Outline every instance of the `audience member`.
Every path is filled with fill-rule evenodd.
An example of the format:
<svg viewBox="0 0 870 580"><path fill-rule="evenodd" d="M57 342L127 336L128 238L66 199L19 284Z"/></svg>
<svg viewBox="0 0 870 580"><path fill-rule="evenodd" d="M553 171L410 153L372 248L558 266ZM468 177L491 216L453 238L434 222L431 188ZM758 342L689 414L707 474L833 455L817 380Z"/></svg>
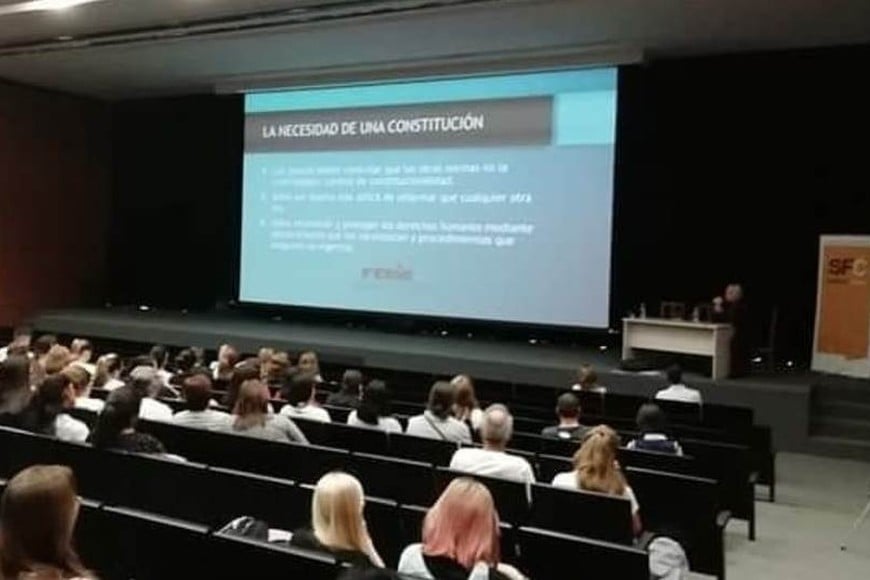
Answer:
<svg viewBox="0 0 870 580"><path fill-rule="evenodd" d="M84 364L86 363L75 362L66 367L62 372L68 381L73 385L75 393L74 407L84 409L100 413L104 407L104 401L99 399L90 397L90 390L91 376Z"/></svg>
<svg viewBox="0 0 870 580"><path fill-rule="evenodd" d="M675 401L691 403L702 404L702 397L699 391L688 387L682 381L682 370L680 366L675 364L671 366L667 369L666 374L669 386L657 392L655 398L659 400Z"/></svg>
<svg viewBox="0 0 870 580"><path fill-rule="evenodd" d="M273 352L263 365L261 369L261 375L272 393L276 392L283 388L288 378L291 366L289 355L285 352Z"/></svg>
<svg viewBox="0 0 870 580"><path fill-rule="evenodd" d="M149 356L152 361L152 364L157 371L161 384L165 385L169 385L172 373L166 369L166 368L169 363L170 354L168 348L162 345L153 345L149 352Z"/></svg>
<svg viewBox="0 0 870 580"><path fill-rule="evenodd" d="M636 418L637 425L640 436L628 443L627 448L679 455L684 454L678 442L669 436L666 416L659 406L653 403L646 403L639 408Z"/></svg>
<svg viewBox="0 0 870 580"><path fill-rule="evenodd" d="M385 384L379 380L372 380L362 388L362 396L359 408L350 412L347 421L347 425L377 429L388 432L402 433L402 429L398 420L390 416L390 410L391 398L390 393Z"/></svg>
<svg viewBox="0 0 870 580"><path fill-rule="evenodd" d="M227 391L223 399L222 404L229 409L233 409L238 398L239 391L242 384L247 381L260 378L260 368L257 359L252 359L238 364L233 370L230 376L230 380L227 386Z"/></svg>
<svg viewBox="0 0 870 580"><path fill-rule="evenodd" d="M365 503L363 487L355 477L342 472L330 472L319 479L314 490L312 504L311 528L298 530L293 533L290 543L298 547L331 553L340 562L344 562L356 567L384 567L384 563L377 551L368 532L363 513Z"/></svg>
<svg viewBox="0 0 870 580"><path fill-rule="evenodd" d="M590 364L584 364L578 369L577 376L577 383L572 386L572 390L577 391L583 391L592 392L600 394L606 394L607 390L606 387L599 385L597 373L595 372Z"/></svg>
<svg viewBox="0 0 870 580"><path fill-rule="evenodd" d="M70 351L76 361L89 365L93 355L93 345L88 339L82 338L74 338L70 345Z"/></svg>
<svg viewBox="0 0 870 580"><path fill-rule="evenodd" d="M351 408L355 409L360 405L361 390L363 379L362 373L358 370L353 369L349 369L344 372L341 381L340 390L329 395L326 401L327 405Z"/></svg>
<svg viewBox="0 0 870 580"><path fill-rule="evenodd" d="M297 373L289 378L287 385L282 390L282 396L288 401L280 411L281 415L293 418L297 418L327 423L331 422L330 414L316 403L316 390L317 380L315 375L306 373Z"/></svg>
<svg viewBox="0 0 870 580"><path fill-rule="evenodd" d="M31 398L27 408L23 411L21 424L24 429L38 433L54 436L63 441L85 442L89 434L89 429L85 423L70 416L65 410L74 407L75 393L72 383L61 373L46 376L39 385Z"/></svg>
<svg viewBox="0 0 870 580"><path fill-rule="evenodd" d="M484 448L465 447L454 452L450 465L452 469L475 474L513 480L529 484L535 482L535 476L532 468L526 459L506 453L506 449L513 433L513 418L505 405L495 404L486 409L481 427L481 436Z"/></svg>
<svg viewBox="0 0 870 580"><path fill-rule="evenodd" d="M297 363L298 370L300 373L313 375L318 383L323 382L323 379L320 373L319 360L316 352L308 350L301 353Z"/></svg>
<svg viewBox="0 0 870 580"><path fill-rule="evenodd" d="M633 491L624 478L617 460L617 453L619 445L619 438L615 431L606 425L599 425L590 430L580 448L574 456L574 471L556 474L551 485L559 487L592 491L623 497L630 501L634 532L638 535L642 528L639 513L639 505Z"/></svg>
<svg viewBox="0 0 870 580"><path fill-rule="evenodd" d="M163 385L158 370L153 367L143 366L137 366L130 374L131 385L141 399L139 418L160 421L172 421L173 414L170 406L156 399Z"/></svg>
<svg viewBox="0 0 870 580"><path fill-rule="evenodd" d="M34 356L38 359L43 357L48 354L49 350L54 346L58 344L58 340L55 335L45 334L38 337L32 344Z"/></svg>
<svg viewBox="0 0 870 580"><path fill-rule="evenodd" d="M104 449L114 449L145 454L165 454L166 450L161 442L150 434L137 432L136 425L140 412L141 397L132 386L124 386L109 392L103 412L99 414L96 426L90 442L97 448Z"/></svg>
<svg viewBox="0 0 870 580"><path fill-rule="evenodd" d="M220 429L229 424L231 420L229 413L208 408L212 397L212 384L210 378L204 374L197 373L186 377L182 384L183 392L186 403L188 409L176 413L172 419L174 423L185 426L214 430Z"/></svg>
<svg viewBox="0 0 870 580"><path fill-rule="evenodd" d="M122 367L121 357L114 353L107 353L98 358L93 383L93 387L109 390L113 390L123 386L125 383L120 378Z"/></svg>
<svg viewBox="0 0 870 580"><path fill-rule="evenodd" d="M230 432L251 437L276 441L308 443L304 435L292 421L286 417L268 413L269 392L267 387L261 380L253 379L244 382L240 388L238 397L233 412L231 422L221 429Z"/></svg>
<svg viewBox="0 0 870 580"><path fill-rule="evenodd" d="M32 328L25 326L20 326L13 329L13 337L11 342L6 346L0 347L0 362L5 361L8 356L13 353L26 354L30 351L32 336Z"/></svg>
<svg viewBox="0 0 870 580"><path fill-rule="evenodd" d="M450 383L443 381L438 381L431 387L427 408L423 414L410 418L406 430L407 434L416 436L449 441L471 443L472 439L470 430L468 426L451 415L452 409L455 402L455 389Z"/></svg>
<svg viewBox="0 0 870 580"><path fill-rule="evenodd" d="M474 431L479 431L483 420L483 412L476 397L473 381L469 375L461 374L454 377L451 382L455 390L455 402L453 408L453 415L458 419L470 427Z"/></svg>
<svg viewBox="0 0 870 580"><path fill-rule="evenodd" d="M401 555L398 568L400 574L427 579L450 580L520 580L524 576L513 567L500 562L499 520L490 491L482 484L470 478L456 478L449 485L424 518L421 543L408 546Z"/></svg>
<svg viewBox="0 0 870 580"><path fill-rule="evenodd" d="M0 577L23 580L52 580L94 578L84 566L73 548L73 536L79 509L79 503L74 475L69 467L57 465L33 465L21 471L10 480L0 502Z"/></svg>
<svg viewBox="0 0 870 580"><path fill-rule="evenodd" d="M230 381L232 374L235 367L240 361L240 353L233 345L227 344L223 344L219 347L217 360L210 365L213 375L213 380Z"/></svg>
<svg viewBox="0 0 870 580"><path fill-rule="evenodd" d="M0 424L11 426L17 426L21 419L20 415L27 406L32 395L32 391L30 383L30 362L27 356L10 354L0 365Z"/></svg>
<svg viewBox="0 0 870 580"><path fill-rule="evenodd" d="M579 419L582 412L579 399L573 393L565 393L560 395L557 401L556 414L559 420L559 424L554 426L547 427L542 430L542 436L567 440L582 440L589 428L579 423Z"/></svg>
<svg viewBox="0 0 870 580"><path fill-rule="evenodd" d="M65 367L75 359L68 348L58 344L55 344L42 359L41 365L45 375L52 375L60 373Z"/></svg>

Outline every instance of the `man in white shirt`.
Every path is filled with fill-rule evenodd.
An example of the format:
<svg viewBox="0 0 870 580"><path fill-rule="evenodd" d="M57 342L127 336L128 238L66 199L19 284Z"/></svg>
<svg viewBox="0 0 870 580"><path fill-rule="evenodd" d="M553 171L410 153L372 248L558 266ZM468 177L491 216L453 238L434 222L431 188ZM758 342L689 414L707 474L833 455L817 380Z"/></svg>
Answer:
<svg viewBox="0 0 870 580"><path fill-rule="evenodd" d="M299 373L289 379L289 384L282 390L282 394L287 401L286 405L281 409L280 414L293 419L304 419L327 423L331 422L330 414L316 403L316 391L317 377L310 373Z"/></svg>
<svg viewBox="0 0 870 580"><path fill-rule="evenodd" d="M156 368L148 366L137 366L130 374L131 383L133 388L142 398L140 408L139 418L143 419L161 421L172 422L173 414L171 407L155 399L162 386L162 380Z"/></svg>
<svg viewBox="0 0 870 580"><path fill-rule="evenodd" d="M531 466L524 458L507 454L505 451L512 436L513 426L513 418L505 405L495 404L485 409L481 433L484 448L462 448L453 455L450 465L451 469L479 475L495 477L522 482L528 484L535 482L535 476Z"/></svg>
<svg viewBox="0 0 870 580"><path fill-rule="evenodd" d="M230 414L208 408L212 395L212 383L208 376L201 374L194 374L183 380L183 391L187 406L187 410L181 411L175 414L172 419L173 423L185 426L213 430L221 429L231 421Z"/></svg>
<svg viewBox="0 0 870 580"><path fill-rule="evenodd" d="M702 404L702 398L700 392L696 389L688 388L682 381L682 368L678 365L673 365L666 370L669 387L658 391L655 396L656 399L661 400L675 401L691 403Z"/></svg>

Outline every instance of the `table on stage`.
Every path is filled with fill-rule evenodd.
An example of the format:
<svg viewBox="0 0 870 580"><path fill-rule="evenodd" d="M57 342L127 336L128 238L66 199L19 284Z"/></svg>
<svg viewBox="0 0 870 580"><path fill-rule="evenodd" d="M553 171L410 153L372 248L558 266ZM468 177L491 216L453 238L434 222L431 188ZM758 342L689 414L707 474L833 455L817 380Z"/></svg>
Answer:
<svg viewBox="0 0 870 580"><path fill-rule="evenodd" d="M712 357L712 379L728 378L730 366L730 341L732 334L731 324L696 322L681 320L657 318L623 318L623 341L622 360L634 357L634 349L657 351Z"/></svg>

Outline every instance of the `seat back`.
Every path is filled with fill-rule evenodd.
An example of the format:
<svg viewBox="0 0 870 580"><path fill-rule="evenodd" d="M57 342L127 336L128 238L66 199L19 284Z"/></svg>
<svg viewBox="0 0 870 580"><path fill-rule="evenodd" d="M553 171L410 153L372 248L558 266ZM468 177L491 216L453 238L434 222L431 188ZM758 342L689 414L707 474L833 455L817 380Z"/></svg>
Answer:
<svg viewBox="0 0 870 580"><path fill-rule="evenodd" d="M37 463L52 463L55 439L48 436L37 435L26 431L0 426L0 477L10 478L18 472L30 465Z"/></svg>
<svg viewBox="0 0 870 580"><path fill-rule="evenodd" d="M341 449L345 449L356 452L379 454L383 455L389 453L389 443L387 433L378 429L372 429L361 427L355 427L343 424L334 423L329 425L328 433L329 439L327 445Z"/></svg>
<svg viewBox="0 0 870 580"><path fill-rule="evenodd" d="M390 454L397 457L440 465L449 465L450 461L458 446L455 442L446 441L438 439L432 439L403 434L392 434L389 439L390 445Z"/></svg>
<svg viewBox="0 0 870 580"><path fill-rule="evenodd" d="M521 555L521 568L530 578L552 578L554 571L559 571L567 577L580 576L580 570L584 577L608 577L623 580L649 580L648 558L646 552L633 547L562 534L534 528L525 527L518 530L518 543Z"/></svg>
<svg viewBox="0 0 870 580"><path fill-rule="evenodd" d="M433 480L433 469L431 464L422 462L370 454L354 453L349 458L346 470L354 474L363 482L367 494L379 497L391 498L402 504L429 506L434 501Z"/></svg>
<svg viewBox="0 0 870 580"><path fill-rule="evenodd" d="M212 571L210 575L200 574L194 577L205 578L254 578L270 574L285 575L295 578L304 578L308 580L335 580L339 567L334 558L329 554L304 550L291 546L270 544L242 537L215 534L209 538L208 544L213 553L208 564Z"/></svg>
<svg viewBox="0 0 870 580"><path fill-rule="evenodd" d="M531 514L530 524L538 528L628 545L632 544L634 538L630 503L627 499L599 493L558 488L543 484L534 484L532 488L533 508Z"/></svg>
<svg viewBox="0 0 870 580"><path fill-rule="evenodd" d="M436 497L442 493L453 479L460 477L471 477L486 485L492 495L501 520L518 526L525 523L529 514L529 493L528 486L523 483L499 478L483 476L440 467L435 470L435 485Z"/></svg>
<svg viewBox="0 0 870 580"><path fill-rule="evenodd" d="M540 454L537 458L539 476L539 480L543 483L550 483L557 474L574 470L573 461L568 457Z"/></svg>

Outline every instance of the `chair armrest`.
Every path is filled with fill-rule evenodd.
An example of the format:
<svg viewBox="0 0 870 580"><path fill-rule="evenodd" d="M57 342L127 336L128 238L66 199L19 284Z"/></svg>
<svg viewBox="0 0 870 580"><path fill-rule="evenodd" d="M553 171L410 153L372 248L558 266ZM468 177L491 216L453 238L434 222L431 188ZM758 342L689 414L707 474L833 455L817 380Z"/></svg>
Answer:
<svg viewBox="0 0 870 580"><path fill-rule="evenodd" d="M727 510L723 510L718 513L716 519L716 526L721 529L724 529L728 522L731 518L731 512Z"/></svg>
<svg viewBox="0 0 870 580"><path fill-rule="evenodd" d="M635 541L635 546L640 549L647 551L648 547L651 542L656 536L653 532L649 531L643 531L640 535Z"/></svg>

